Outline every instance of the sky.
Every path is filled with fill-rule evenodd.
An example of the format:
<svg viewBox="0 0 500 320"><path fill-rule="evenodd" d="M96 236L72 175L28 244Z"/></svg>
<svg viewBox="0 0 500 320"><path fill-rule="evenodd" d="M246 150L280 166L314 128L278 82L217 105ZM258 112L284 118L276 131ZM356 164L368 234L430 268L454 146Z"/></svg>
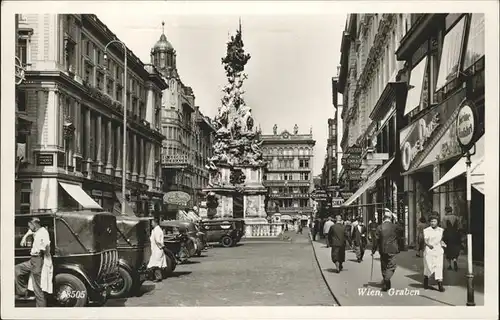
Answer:
<svg viewBox="0 0 500 320"><path fill-rule="evenodd" d="M245 68L248 77L244 85L246 104L251 107L256 123L261 126L263 133L272 133L273 124L277 124L279 133L285 129L292 133L295 123L299 128L299 133L309 133L311 126L316 143L313 170L314 175L320 174L325 155L328 130L327 119L333 117L331 78L337 75L337 67L340 61L340 43L346 20L346 14L300 15L241 15L245 51L252 56ZM165 35L177 52L177 69L183 83L193 89L195 96L195 102L203 113L211 117L215 116L222 96L221 89L227 82L220 60L225 54L229 34L235 34L240 16L228 14L220 15L132 15L122 16L115 13L98 13L100 20L145 63L150 63L150 51L162 33L162 21L165 21Z"/></svg>

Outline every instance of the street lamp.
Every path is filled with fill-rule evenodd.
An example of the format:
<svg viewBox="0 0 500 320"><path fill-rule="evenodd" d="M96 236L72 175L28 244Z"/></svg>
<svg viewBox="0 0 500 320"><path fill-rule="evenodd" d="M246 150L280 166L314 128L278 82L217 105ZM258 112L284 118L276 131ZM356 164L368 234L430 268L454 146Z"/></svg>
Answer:
<svg viewBox="0 0 500 320"><path fill-rule="evenodd" d="M123 131L122 170L122 198L121 211L122 215L125 215L126 202L126 196L125 198L126 190L126 178L127 156L127 94L127 56L128 54L126 45L121 41L116 39L111 41L105 46L104 51L104 60L107 61L107 50L108 46L114 43L118 43L122 45L124 53L124 71L123 100ZM106 62L105 65L106 68Z"/></svg>
<svg viewBox="0 0 500 320"><path fill-rule="evenodd" d="M474 277L473 273L472 252L471 214L471 174L470 170L471 164L471 156L475 154L475 139L477 132L477 118L474 105L471 101L465 100L460 107L456 122L457 138L459 144L466 158L466 197L467 203L466 207L467 219L467 251L468 269L466 277L467 277L467 306L475 306L473 281ZM471 148L474 147L474 152L471 154Z"/></svg>

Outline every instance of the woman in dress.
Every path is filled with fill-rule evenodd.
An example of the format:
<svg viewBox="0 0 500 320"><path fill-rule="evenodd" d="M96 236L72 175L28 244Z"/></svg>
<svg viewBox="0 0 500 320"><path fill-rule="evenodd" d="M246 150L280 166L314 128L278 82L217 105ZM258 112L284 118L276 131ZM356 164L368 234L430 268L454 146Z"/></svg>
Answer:
<svg viewBox="0 0 500 320"><path fill-rule="evenodd" d="M424 251L425 245L424 240L423 231L428 225L427 226L426 220L424 216L423 216L419 219L419 223L417 225L417 251L416 256L421 258L422 254L423 249Z"/></svg>
<svg viewBox="0 0 500 320"><path fill-rule="evenodd" d="M152 223L153 228L151 232L150 240L151 246L151 254L149 262L147 268L153 270L155 279L154 282L160 282L162 279L162 269L167 267L167 263L165 254L164 249L164 234L159 224L160 222L158 217L155 217Z"/></svg>
<svg viewBox="0 0 500 320"><path fill-rule="evenodd" d="M447 246L443 241L443 229L437 225L439 220L437 212L433 212L429 218L430 226L424 229L423 232L425 245L424 256L424 289L429 289L429 277L433 275L438 284L438 288L440 292L444 292L445 290L442 283L443 279L443 260L444 252L443 248Z"/></svg>

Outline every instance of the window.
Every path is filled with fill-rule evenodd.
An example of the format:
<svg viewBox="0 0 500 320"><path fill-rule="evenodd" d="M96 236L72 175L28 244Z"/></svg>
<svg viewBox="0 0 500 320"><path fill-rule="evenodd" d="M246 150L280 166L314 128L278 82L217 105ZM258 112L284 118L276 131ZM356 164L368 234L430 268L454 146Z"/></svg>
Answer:
<svg viewBox="0 0 500 320"><path fill-rule="evenodd" d="M435 91L438 91L455 78L459 70L459 66L465 25L465 15L461 18L444 37L443 45L439 67L438 78Z"/></svg>
<svg viewBox="0 0 500 320"><path fill-rule="evenodd" d="M88 84L92 84L92 76L93 70L92 66L88 63L85 63L85 74L84 79Z"/></svg>
<svg viewBox="0 0 500 320"><path fill-rule="evenodd" d="M485 20L484 14L481 13L477 14L473 14L471 15L469 32L463 68L466 69L473 65L477 61L483 56L485 55L485 40L484 27Z"/></svg>
<svg viewBox="0 0 500 320"><path fill-rule="evenodd" d="M103 90L104 88L104 77L103 73L99 72L97 72L96 81L96 86L99 90Z"/></svg>
<svg viewBox="0 0 500 320"><path fill-rule="evenodd" d="M310 174L306 173L304 175L304 180L309 180L309 175Z"/></svg>
<svg viewBox="0 0 500 320"><path fill-rule="evenodd" d="M427 64L427 57L426 55L411 71L408 92L406 102L404 115L406 115L420 105L425 72Z"/></svg>
<svg viewBox="0 0 500 320"><path fill-rule="evenodd" d="M112 79L108 78L107 81L106 88L107 86L107 94L112 97L115 95L113 95L114 87L114 81Z"/></svg>
<svg viewBox="0 0 500 320"><path fill-rule="evenodd" d="M16 56L20 59L23 66L25 66L27 63L27 39L24 39L20 38L22 39L18 39L17 46L17 51Z"/></svg>
<svg viewBox="0 0 500 320"><path fill-rule="evenodd" d="M92 48L92 44L89 40L85 40L85 54L90 57Z"/></svg>
<svg viewBox="0 0 500 320"><path fill-rule="evenodd" d="M116 95L115 99L119 102L121 103L123 100L123 89L121 85L117 85L116 88Z"/></svg>
<svg viewBox="0 0 500 320"><path fill-rule="evenodd" d="M31 189L31 183L21 183L20 202L20 213L23 214L29 214L30 212L31 194L32 190Z"/></svg>
<svg viewBox="0 0 500 320"><path fill-rule="evenodd" d="M96 57L97 65L101 65L102 59L101 60L102 55L101 50L97 49L96 52Z"/></svg>
<svg viewBox="0 0 500 320"><path fill-rule="evenodd" d="M17 109L17 111L21 112L25 112L26 110L26 92L21 90L17 90L16 88Z"/></svg>

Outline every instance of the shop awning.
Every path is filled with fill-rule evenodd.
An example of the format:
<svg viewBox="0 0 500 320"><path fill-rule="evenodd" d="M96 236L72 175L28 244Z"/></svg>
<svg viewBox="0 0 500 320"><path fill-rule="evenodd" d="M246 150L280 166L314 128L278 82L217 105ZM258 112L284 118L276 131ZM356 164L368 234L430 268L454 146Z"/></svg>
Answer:
<svg viewBox="0 0 500 320"><path fill-rule="evenodd" d="M471 183L474 188L483 194L484 194L484 168L483 163L484 165L484 160L482 160L475 169L473 173L471 173Z"/></svg>
<svg viewBox="0 0 500 320"><path fill-rule="evenodd" d="M484 173L482 170L482 164L484 160L484 135L476 144L475 154L471 156L471 167L470 167L472 179L472 184L475 188L475 184L479 186L482 182L484 185ZM462 157L443 177L430 188L431 191L436 188L461 175L466 173L466 158Z"/></svg>
<svg viewBox="0 0 500 320"><path fill-rule="evenodd" d="M60 186L76 201L85 209L96 209L103 210L103 208L95 201L83 190L81 186L75 184L71 184L62 182L59 182Z"/></svg>
<svg viewBox="0 0 500 320"><path fill-rule="evenodd" d="M376 181L380 179L385 172L390 166L393 162L395 158L392 158L379 168L375 173L371 175L365 183L346 201L341 205L341 207L348 206L364 193L364 192L376 183Z"/></svg>
<svg viewBox="0 0 500 320"><path fill-rule="evenodd" d="M290 215L281 215L281 220L288 221L286 220L291 221L292 219Z"/></svg>
<svg viewBox="0 0 500 320"><path fill-rule="evenodd" d="M117 197L119 204L120 202L120 207L115 206L114 209L115 213L120 214L122 214L121 210L121 206L124 201L125 203L125 210L124 214L128 216L135 216L135 214L132 207L131 207L127 201L126 202L123 196L122 197L122 192L116 191L115 190L116 199Z"/></svg>

